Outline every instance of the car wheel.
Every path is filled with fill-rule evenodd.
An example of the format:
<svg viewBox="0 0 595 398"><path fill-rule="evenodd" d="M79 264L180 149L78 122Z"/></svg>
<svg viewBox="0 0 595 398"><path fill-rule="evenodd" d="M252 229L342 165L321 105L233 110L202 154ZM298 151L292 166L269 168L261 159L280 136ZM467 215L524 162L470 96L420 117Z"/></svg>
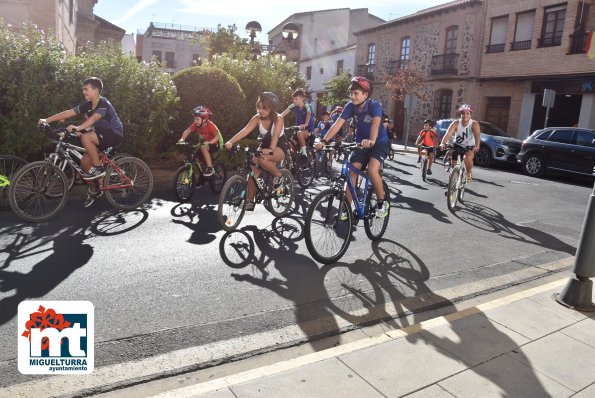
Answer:
<svg viewBox="0 0 595 398"><path fill-rule="evenodd" d="M479 150L476 154L474 158L475 162L474 163L478 166L482 167L486 167L490 165L492 162L492 156L490 150L487 146L483 145L481 145Z"/></svg>
<svg viewBox="0 0 595 398"><path fill-rule="evenodd" d="M545 170L545 164L542 156L538 154L534 153L528 155L525 160L523 166L525 173L531 176L538 177L543 175Z"/></svg>

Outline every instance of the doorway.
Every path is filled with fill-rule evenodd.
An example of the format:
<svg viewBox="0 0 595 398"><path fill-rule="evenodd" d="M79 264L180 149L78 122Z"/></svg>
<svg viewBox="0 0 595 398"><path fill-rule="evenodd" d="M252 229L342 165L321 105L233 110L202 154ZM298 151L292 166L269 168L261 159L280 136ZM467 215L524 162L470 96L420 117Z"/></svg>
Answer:
<svg viewBox="0 0 595 398"><path fill-rule="evenodd" d="M549 127L570 127L578 124L582 100L582 95L578 94L557 94L555 98L554 107L550 109L547 126ZM545 122L546 108L542 106L543 94L536 94L535 99L531 128L531 132L544 128Z"/></svg>

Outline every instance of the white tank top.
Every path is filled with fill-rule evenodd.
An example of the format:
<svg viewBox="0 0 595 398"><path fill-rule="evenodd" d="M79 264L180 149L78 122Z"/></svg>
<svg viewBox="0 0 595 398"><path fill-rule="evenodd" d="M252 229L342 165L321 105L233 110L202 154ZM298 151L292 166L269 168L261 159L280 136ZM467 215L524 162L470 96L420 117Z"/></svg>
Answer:
<svg viewBox="0 0 595 398"><path fill-rule="evenodd" d="M470 146L475 146L475 137L472 131L472 126L475 120L470 119L467 126L463 127L461 120L459 119L457 126L457 129L455 133L454 142L458 145L465 147Z"/></svg>
<svg viewBox="0 0 595 398"><path fill-rule="evenodd" d="M263 126L262 121L259 121L259 134L262 139L267 133L269 131ZM275 134L274 133L275 127L275 123L273 123L271 130L271 135ZM284 127L283 127L280 133L280 137L284 135Z"/></svg>

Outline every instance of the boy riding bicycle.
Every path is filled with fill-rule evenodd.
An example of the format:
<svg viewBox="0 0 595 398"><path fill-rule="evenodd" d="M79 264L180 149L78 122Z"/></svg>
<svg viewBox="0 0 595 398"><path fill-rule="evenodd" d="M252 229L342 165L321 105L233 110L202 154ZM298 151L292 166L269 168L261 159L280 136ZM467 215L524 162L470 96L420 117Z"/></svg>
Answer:
<svg viewBox="0 0 595 398"><path fill-rule="evenodd" d="M204 173L205 178L206 177L213 175L215 171L212 162L212 154L216 153L221 148L223 148L223 138L217 126L211 121L212 113L209 109L203 106L198 106L191 111L195 121L184 131L178 143L184 143L187 137L192 133L198 134L199 138L204 141L200 148L199 156L206 163L207 167Z"/></svg>
<svg viewBox="0 0 595 398"><path fill-rule="evenodd" d="M382 108L379 102L369 98L373 91L371 83L366 77L355 76L351 81L349 88L351 101L345 106L340 116L332 126L327 134L316 149L320 149L331 140L347 120L355 118L355 142L360 144L365 149L352 152L349 162L356 168L361 170L364 164L367 164L367 171L378 199L375 217L383 218L388 215L389 204L384 201L385 195L380 174L380 167L388 153L389 142L386 130L382 124ZM356 185L357 173L351 173L352 182ZM351 203L351 196L349 190L346 191L347 198Z"/></svg>
<svg viewBox="0 0 595 398"><path fill-rule="evenodd" d="M283 118L290 112L294 112L296 118L295 125L299 126L300 130L297 134L297 138L298 142L296 143L292 140L291 144L295 147L296 144L299 144L300 152L304 157L307 156L306 147L306 141L314 130L314 118L310 104L305 101L305 92L301 89L297 89L292 95L293 103L289 105L281 115Z"/></svg>
<svg viewBox="0 0 595 398"><path fill-rule="evenodd" d="M429 160L428 163L427 174L430 175L432 174L431 168L433 163L434 155L434 147L437 146L437 137L436 133L433 128L434 122L429 119L424 120L423 130L420 132L415 144L418 148L418 155L419 155L417 163L421 163L421 157L423 148L422 146L428 147L425 149Z"/></svg>
<svg viewBox="0 0 595 398"><path fill-rule="evenodd" d="M38 121L38 125L69 119L81 114L86 118L79 126L70 125L66 128L70 133L75 132L80 138L82 144L86 151L81 160L81 166L84 172L83 179L88 181L97 179L104 176L105 172L99 156L99 151L119 144L123 138L123 125L113 106L106 98L101 96L103 84L100 78L90 77L83 82L83 94L86 101L72 109L67 110ZM87 198L84 203L85 208L90 206L95 200L103 195L103 191L99 190L96 184L89 183ZM80 133L89 127L93 127L94 131Z"/></svg>

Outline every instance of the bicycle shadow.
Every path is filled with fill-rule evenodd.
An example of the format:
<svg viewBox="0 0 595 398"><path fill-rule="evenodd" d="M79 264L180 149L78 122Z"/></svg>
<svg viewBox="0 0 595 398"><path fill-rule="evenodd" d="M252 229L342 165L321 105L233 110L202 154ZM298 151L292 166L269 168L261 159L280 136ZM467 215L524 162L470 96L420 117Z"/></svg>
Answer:
<svg viewBox="0 0 595 398"><path fill-rule="evenodd" d="M423 213L431 216L436 220L448 224L452 224L452 221L449 219L447 214L436 207L434 203L414 198L410 196L403 196L401 190L393 188L389 188L391 192L391 208L412 211L418 213Z"/></svg>
<svg viewBox="0 0 595 398"><path fill-rule="evenodd" d="M225 263L236 269L251 266L246 272L232 272L231 276L237 282L247 282L266 289L293 303L295 320L310 344L316 351L328 348L328 343L319 340L325 337L338 334L339 328L330 310L323 304L329 302L323 284L322 276L316 263L307 256L297 253L298 243L303 238L303 221L297 217L274 220L271 228L259 229L255 226L247 226L223 236L220 251Z"/></svg>
<svg viewBox="0 0 595 398"><path fill-rule="evenodd" d="M452 301L432 291L428 284L430 273L422 259L406 247L394 241L384 239L372 244L374 258L359 260L352 264L334 264L325 269L325 283L338 285L342 289L329 296L338 301L329 307L338 315L356 325L366 325L375 319L385 322L380 326L405 329L405 344L424 345L431 346L439 355L453 360L493 383L504 392L503 396L521 396L527 387L536 396L549 396L531 367L522 366L525 385L521 387L509 378L501 377L492 367L481 365L517 348L524 343L522 336L512 333L505 328L495 324L486 316L480 313L460 319L456 317L446 317L447 322L440 326L426 329L414 325L438 315L454 314L458 311ZM429 381L428 385L452 376L456 377L456 372L445 370L442 375L438 369ZM516 351L516 358L510 362L517 363L517 359L531 363L522 353ZM436 355L419 347L414 352ZM427 377L427 369L420 369L420 376ZM352 300L351 306L345 305L347 296ZM414 391L402 391L398 393L404 395ZM412 369L410 375L414 378L416 370ZM426 314L430 310L434 310L432 314Z"/></svg>
<svg viewBox="0 0 595 398"><path fill-rule="evenodd" d="M215 204L206 203L201 196L201 201L190 203L178 203L170 211L172 217L176 217L171 221L175 224L183 225L190 229L192 233L188 240L189 243L200 245L204 245L210 243L216 239L216 233L222 229L219 224L217 212Z"/></svg>
<svg viewBox="0 0 595 398"><path fill-rule="evenodd" d="M576 248L564 242L555 236L543 231L533 228L513 223L505 218L503 214L487 206L473 202L465 201L463 207L453 213L460 220L476 228L495 233L505 238L534 245L545 248L564 252L573 255L576 253Z"/></svg>

